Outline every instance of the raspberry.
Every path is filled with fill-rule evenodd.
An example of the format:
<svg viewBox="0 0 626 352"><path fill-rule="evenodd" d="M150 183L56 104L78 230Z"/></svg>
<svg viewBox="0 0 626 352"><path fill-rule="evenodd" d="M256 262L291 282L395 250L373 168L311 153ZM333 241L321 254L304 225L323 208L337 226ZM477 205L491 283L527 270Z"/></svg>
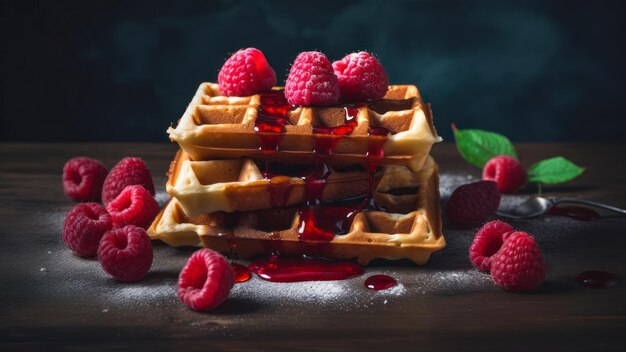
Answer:
<svg viewBox="0 0 626 352"><path fill-rule="evenodd" d="M289 103L296 105L331 105L338 102L340 94L339 86L331 64L327 57L323 53L314 51L300 53L296 58L290 70L285 87L285 96Z"/></svg>
<svg viewBox="0 0 626 352"><path fill-rule="evenodd" d="M492 181L480 181L463 185L455 189L447 203L446 210L447 219L458 225L465 227L469 227L478 226L490 217L494 216L500 203L500 195L496 183Z"/></svg>
<svg viewBox="0 0 626 352"><path fill-rule="evenodd" d="M128 186L113 200L107 205L107 209L110 213L113 224L115 228L120 228L129 225L133 225L141 227L145 229L149 226L156 216L159 210L158 202L140 185Z"/></svg>
<svg viewBox="0 0 626 352"><path fill-rule="evenodd" d="M63 183L64 193L69 197L78 201L91 201L100 199L103 183L107 174L106 167L99 161L86 157L76 157L67 161L63 169Z"/></svg>
<svg viewBox="0 0 626 352"><path fill-rule="evenodd" d="M107 232L102 238L98 250L98 258L104 270L118 280L126 282L133 282L142 279L150 269L153 259L153 251L150 239L145 230L141 228L131 225L116 229Z"/></svg>
<svg viewBox="0 0 626 352"><path fill-rule="evenodd" d="M546 268L544 258L539 247L533 237L524 232L512 232L504 236L504 243L500 250L493 256L491 267L491 275L496 284L507 290L515 291L532 290L538 288L545 279Z"/></svg>
<svg viewBox="0 0 626 352"><path fill-rule="evenodd" d="M387 74L378 60L370 54L362 51L363 52L354 53L347 55L340 61L335 61L332 65L337 78L343 100L375 100L380 99L386 94L389 84Z"/></svg>
<svg viewBox="0 0 626 352"><path fill-rule="evenodd" d="M525 184L527 177L526 169L515 159L509 156L501 155L502 156L497 156L489 160L484 167L482 176L483 180L496 181L500 193L512 193L521 188Z"/></svg>
<svg viewBox="0 0 626 352"><path fill-rule="evenodd" d="M72 251L81 256L88 257L96 255L99 242L104 233L108 231L112 228L112 224L111 217L104 207L96 203L80 203L73 207L68 213L64 221L62 236L63 240Z"/></svg>
<svg viewBox="0 0 626 352"><path fill-rule="evenodd" d="M194 252L181 272L179 277L178 286L178 296L185 305L192 309L200 311L204 311L213 309L220 305L228 296L230 291L234 284L234 272L231 266L225 258L216 252L206 248Z"/></svg>
<svg viewBox="0 0 626 352"><path fill-rule="evenodd" d="M221 94L228 96L248 96L270 90L276 83L276 75L274 70L269 64L261 51L255 48L249 48L235 52L223 65L218 76L218 83Z"/></svg>
<svg viewBox="0 0 626 352"><path fill-rule="evenodd" d="M156 193L151 175L145 164L141 159L132 157L125 157L118 164L113 167L105 179L102 192L102 201L105 206L112 200L116 198L121 191L127 186L132 185L142 185L152 196Z"/></svg>
<svg viewBox="0 0 626 352"><path fill-rule="evenodd" d="M482 226L477 232L473 240L469 250L469 257L473 264L479 269L485 271L490 271L493 255L498 252L504 241L503 239L504 235L514 230L512 226L502 221L491 221Z"/></svg>

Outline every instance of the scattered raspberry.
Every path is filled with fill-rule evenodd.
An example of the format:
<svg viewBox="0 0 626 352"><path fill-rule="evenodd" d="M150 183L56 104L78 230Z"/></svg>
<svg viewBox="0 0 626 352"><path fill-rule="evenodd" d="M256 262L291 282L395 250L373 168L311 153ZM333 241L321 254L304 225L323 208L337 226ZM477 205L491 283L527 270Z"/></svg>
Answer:
<svg viewBox="0 0 626 352"><path fill-rule="evenodd" d="M108 231L112 228L112 221L110 216L104 207L96 203L80 203L73 207L69 212L64 220L62 237L67 246L74 252L80 256L89 257L96 255L99 242L104 233Z"/></svg>
<svg viewBox="0 0 626 352"><path fill-rule="evenodd" d="M386 94L389 84L387 75L384 69L378 60L370 54L362 51L363 52L353 53L346 56L341 61L336 61L332 64L334 72L337 77L342 99L347 100L375 100L380 99Z"/></svg>
<svg viewBox="0 0 626 352"><path fill-rule="evenodd" d="M502 156L497 156L489 160L484 167L482 179L484 180L496 181L500 193L512 193L521 188L525 184L527 177L526 169L515 159L509 156L501 155Z"/></svg>
<svg viewBox="0 0 626 352"><path fill-rule="evenodd" d="M104 270L115 278L120 281L129 282L137 281L143 278L149 270L152 264L153 256L153 251L150 239L145 230L141 228L131 225L116 229L107 232L102 238L98 250L98 258Z"/></svg>
<svg viewBox="0 0 626 352"><path fill-rule="evenodd" d="M118 196L107 205L107 209L111 216L112 221L115 228L120 228L129 225L135 225L145 229L149 226L156 216L159 210L158 202L140 185L132 185L126 187Z"/></svg>
<svg viewBox="0 0 626 352"><path fill-rule="evenodd" d="M95 201L100 199L103 183L107 174L106 167L99 161L86 157L76 157L67 161L63 170L63 183L64 193L69 197L78 201Z"/></svg>
<svg viewBox="0 0 626 352"><path fill-rule="evenodd" d="M228 59L226 61L219 72L218 79L219 88L221 93L226 96L248 96L270 90L276 83L276 75L274 70L269 64L261 51L255 48L248 48L243 50L239 50Z"/></svg>
<svg viewBox="0 0 626 352"><path fill-rule="evenodd" d="M331 64L327 58L323 53L314 51L300 53L296 58L290 70L285 87L285 96L289 103L296 105L331 105L338 102L340 94L339 86Z"/></svg>
<svg viewBox="0 0 626 352"><path fill-rule="evenodd" d="M524 232L511 232L506 235L504 243L500 250L494 255L491 265L491 275L495 283L507 290L515 291L532 290L538 288L544 280L546 271L544 258L539 247L533 237Z"/></svg>
<svg viewBox="0 0 626 352"><path fill-rule="evenodd" d="M496 183L492 181L481 181L463 185L455 189L447 203L446 210L447 219L458 225L465 227L471 227L478 226L490 217L495 215L500 202L500 195Z"/></svg>
<svg viewBox="0 0 626 352"><path fill-rule="evenodd" d="M105 179L102 194L102 201L105 206L112 200L116 198L121 191L127 186L132 185L142 185L152 196L156 193L151 175L145 164L140 158L130 157L125 157L118 164L113 167Z"/></svg>
<svg viewBox="0 0 626 352"><path fill-rule="evenodd" d="M501 247L504 241L503 238L506 233L514 231L513 226L501 221L491 221L482 226L477 232L473 240L469 250L469 257L473 264L479 269L485 271L490 271L493 255L496 254Z"/></svg>
<svg viewBox="0 0 626 352"><path fill-rule="evenodd" d="M205 248L194 252L181 272L179 277L178 286L178 295L182 302L190 308L199 311L204 311L213 309L220 305L228 296L230 291L234 284L234 272L231 266L225 258L219 254L209 249Z"/></svg>

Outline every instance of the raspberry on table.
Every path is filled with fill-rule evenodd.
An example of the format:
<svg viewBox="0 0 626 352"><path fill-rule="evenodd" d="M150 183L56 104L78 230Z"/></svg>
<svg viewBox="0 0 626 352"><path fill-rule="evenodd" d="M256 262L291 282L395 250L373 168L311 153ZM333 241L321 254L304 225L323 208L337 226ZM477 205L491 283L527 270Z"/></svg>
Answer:
<svg viewBox="0 0 626 352"><path fill-rule="evenodd" d="M64 221L62 233L63 240L70 249L75 253L84 257L91 257L96 255L100 239L104 234L112 228L112 221L110 216L104 207L96 203L81 203L74 206L68 213Z"/></svg>
<svg viewBox="0 0 626 352"><path fill-rule="evenodd" d="M143 160L133 157L126 157L111 169L104 182L102 193L102 201L105 206L112 200L116 198L121 191L127 186L132 185L142 185L153 197L155 193L155 189L151 175Z"/></svg>
<svg viewBox="0 0 626 352"><path fill-rule="evenodd" d="M131 282L138 281L144 277L151 267L153 259L153 251L150 239L148 235L144 229L131 225L116 229L107 232L102 238L98 250L98 258L104 270L118 280L125 282Z"/></svg>
<svg viewBox="0 0 626 352"><path fill-rule="evenodd" d="M290 70L285 86L285 96L290 104L307 106L316 105L322 106L334 104L338 102L340 95L339 86L331 64L327 57L323 53L315 51L301 52L296 58Z"/></svg>
<svg viewBox="0 0 626 352"><path fill-rule="evenodd" d="M380 99L386 94L389 84L387 75L384 69L380 63L374 56L367 52L361 51L361 52L349 54L339 61L335 61L332 65L339 84L342 100L376 100Z"/></svg>
<svg viewBox="0 0 626 352"><path fill-rule="evenodd" d="M525 184L527 177L527 173L523 166L515 159L509 156L502 155L491 158L486 164L483 169L482 178L485 180L496 181L500 193L512 193L518 190Z"/></svg>
<svg viewBox="0 0 626 352"><path fill-rule="evenodd" d="M212 310L218 306L227 298L234 283L234 272L230 264L222 255L207 248L194 252L180 273L178 284L178 296L183 303L190 308L195 310L202 311Z"/></svg>
<svg viewBox="0 0 626 352"><path fill-rule="evenodd" d="M106 167L100 162L94 159L86 157L76 157L67 161L63 169L63 185L64 193L69 197L78 201L96 201L100 199L103 185L107 172Z"/></svg>
<svg viewBox="0 0 626 352"><path fill-rule="evenodd" d="M463 185L455 189L447 203L446 208L446 215L449 220L457 225L465 227L473 227L479 225L489 218L495 215L500 202L500 195L496 183L492 181L479 181L477 182Z"/></svg>
<svg viewBox="0 0 626 352"><path fill-rule="evenodd" d="M261 51L255 48L247 48L236 52L224 63L218 75L218 83L221 94L225 96L247 96L271 90L276 83L276 75L274 70L269 64Z"/></svg>
<svg viewBox="0 0 626 352"><path fill-rule="evenodd" d="M496 220L484 224L477 232L469 249L469 257L472 263L479 269L485 271L490 271L493 256L496 254L503 244L505 234L514 231L513 227L507 223Z"/></svg>
<svg viewBox="0 0 626 352"><path fill-rule="evenodd" d="M107 209L110 215L115 228L120 228L129 225L135 225L144 229L149 226L156 216L159 210L158 204L151 194L139 185L132 185L126 187L118 196L107 205Z"/></svg>
<svg viewBox="0 0 626 352"><path fill-rule="evenodd" d="M504 236L504 243L499 251L494 256L491 263L491 275L495 283L507 290L514 291L518 291L533 290L539 287L545 278L546 270L545 261L540 249L534 238L525 232L512 232Z"/></svg>

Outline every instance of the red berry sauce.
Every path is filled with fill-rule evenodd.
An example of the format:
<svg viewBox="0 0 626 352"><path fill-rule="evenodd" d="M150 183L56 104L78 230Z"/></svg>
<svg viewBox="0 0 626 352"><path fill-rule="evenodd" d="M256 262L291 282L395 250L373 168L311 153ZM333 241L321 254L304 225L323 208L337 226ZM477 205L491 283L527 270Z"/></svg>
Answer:
<svg viewBox="0 0 626 352"><path fill-rule="evenodd" d="M594 210L590 208L579 206L560 206L555 206L549 209L548 214L552 215L563 216L569 217L576 220L585 221L590 221L594 219L600 218L600 215Z"/></svg>
<svg viewBox="0 0 626 352"><path fill-rule="evenodd" d="M390 131L384 128L373 126L369 128L369 136L377 136L369 139L367 156L368 182L368 192L365 196L345 201L325 202L321 200L330 169L327 163L343 136L350 135L358 124L357 118L359 107L367 103L344 105L345 115L344 124L335 127L313 126L314 150L314 166L298 172L296 176L304 180L306 203L298 209L299 217L298 232L300 240L319 241L319 246L302 246L309 252L317 252L324 243L330 241L337 235L343 235L349 231L355 216L361 211L374 209L379 210L374 203L372 195L375 188L374 175L384 155L383 146ZM348 278L363 273L363 268L355 263L344 261L332 261L304 258L283 258L274 256L252 262L248 268L267 281L284 282L319 280L336 280ZM290 123L288 115L295 107L288 103L282 91L275 91L262 95L255 126L261 150L265 156L265 178L270 179L283 174L275 174L270 170L269 157L278 150L285 132L285 126ZM292 189L290 185L279 182L271 182L269 190L273 207L285 207Z"/></svg>
<svg viewBox="0 0 626 352"><path fill-rule="evenodd" d="M369 289L378 291L387 289L397 285L397 281L392 277L387 275L380 274L371 276L364 281L364 286Z"/></svg>
<svg viewBox="0 0 626 352"><path fill-rule="evenodd" d="M245 266L237 263L231 262L231 266L235 274L235 283L239 283L247 281L251 278L251 273L249 269Z"/></svg>
<svg viewBox="0 0 626 352"><path fill-rule="evenodd" d="M349 261L331 261L322 259L304 258L287 258L275 256L257 260L250 263L248 268L262 279L273 282L290 282L342 280L363 274L363 268L357 264Z"/></svg>
<svg viewBox="0 0 626 352"><path fill-rule="evenodd" d="M611 288L617 286L620 282L620 278L616 275L608 272L600 271L586 271L581 273L576 277L576 281L581 285L590 288L600 289L604 289Z"/></svg>

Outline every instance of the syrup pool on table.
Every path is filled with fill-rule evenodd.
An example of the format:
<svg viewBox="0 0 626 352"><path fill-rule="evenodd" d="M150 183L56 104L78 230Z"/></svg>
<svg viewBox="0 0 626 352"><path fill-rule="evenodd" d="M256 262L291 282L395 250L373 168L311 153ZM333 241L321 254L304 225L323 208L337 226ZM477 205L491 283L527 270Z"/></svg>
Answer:
<svg viewBox="0 0 626 352"><path fill-rule="evenodd" d="M616 275L608 272L602 271L586 271L581 273L576 277L576 281L581 285L586 287L600 289L606 289L611 288L617 286L620 282L620 278Z"/></svg>
<svg viewBox="0 0 626 352"><path fill-rule="evenodd" d="M387 289L393 287L397 285L397 281L392 277L387 275L379 274L371 276L365 280L364 285L366 288L377 291Z"/></svg>

